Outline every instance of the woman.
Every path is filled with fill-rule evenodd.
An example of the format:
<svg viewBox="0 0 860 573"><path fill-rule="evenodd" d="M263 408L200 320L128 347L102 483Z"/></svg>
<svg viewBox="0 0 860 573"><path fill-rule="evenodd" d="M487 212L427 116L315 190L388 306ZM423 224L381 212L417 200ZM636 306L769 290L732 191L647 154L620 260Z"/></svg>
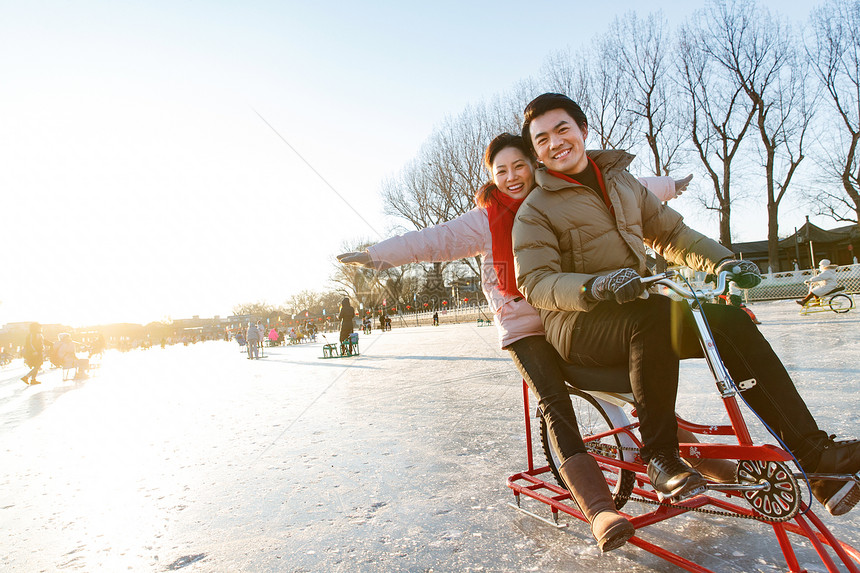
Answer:
<svg viewBox="0 0 860 573"><path fill-rule="evenodd" d="M525 300L516 288L511 233L514 216L520 204L534 187L535 165L521 137L505 133L498 136L487 146L483 163L493 179L476 192L476 208L450 221L429 228L388 239L370 247L367 251L340 254L338 258L342 263L359 265L380 270L413 262L428 261L451 261L478 255L482 255L482 287L498 328L501 347L508 350L514 362L538 400L547 422L550 438L561 461L559 472L586 517L602 551L608 551L623 545L635 532L633 526L617 512L604 478L594 459L588 454L576 425L575 416L564 379L557 362L560 358L554 348L547 342L539 314ZM664 201L675 197L689 182L692 176L676 183L667 177L647 178L640 180Z"/></svg>

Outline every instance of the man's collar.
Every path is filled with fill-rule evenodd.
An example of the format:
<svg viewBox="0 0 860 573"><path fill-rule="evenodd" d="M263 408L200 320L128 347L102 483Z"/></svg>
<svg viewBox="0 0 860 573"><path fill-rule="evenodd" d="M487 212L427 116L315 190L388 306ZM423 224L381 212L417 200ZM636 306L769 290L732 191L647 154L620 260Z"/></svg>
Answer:
<svg viewBox="0 0 860 573"><path fill-rule="evenodd" d="M588 150L586 153L595 163L604 175L612 171L626 169L630 164L635 156L625 151L619 150ZM536 183L545 190L552 191L572 187L571 183L550 175L545 167L541 167L536 172Z"/></svg>

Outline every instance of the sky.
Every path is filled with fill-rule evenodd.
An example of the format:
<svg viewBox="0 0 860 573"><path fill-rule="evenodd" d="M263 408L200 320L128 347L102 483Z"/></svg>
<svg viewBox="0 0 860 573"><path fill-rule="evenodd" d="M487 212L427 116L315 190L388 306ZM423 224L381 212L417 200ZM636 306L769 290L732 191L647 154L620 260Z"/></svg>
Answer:
<svg viewBox="0 0 860 573"><path fill-rule="evenodd" d="M0 228L6 241L0 272L0 324L32 320L76 326L230 315L237 303L264 301L278 306L298 291L327 289L336 256L350 241L384 239L395 222L384 216L380 193L382 180L399 172L442 121L535 75L547 57L561 49L581 47L616 14L662 10L677 25L705 4L699 2L656 1L646 4L624 0L605 5L577 3L570 27L557 17L543 23L538 15L555 13L560 5L549 2L368 2L221 1L73 2L0 0ZM701 216L692 200L673 205L696 227L714 237L717 223ZM805 1L761 2L791 19L805 20L809 9ZM736 240L765 239L763 217L739 227ZM802 207L784 206L782 227L803 224Z"/></svg>

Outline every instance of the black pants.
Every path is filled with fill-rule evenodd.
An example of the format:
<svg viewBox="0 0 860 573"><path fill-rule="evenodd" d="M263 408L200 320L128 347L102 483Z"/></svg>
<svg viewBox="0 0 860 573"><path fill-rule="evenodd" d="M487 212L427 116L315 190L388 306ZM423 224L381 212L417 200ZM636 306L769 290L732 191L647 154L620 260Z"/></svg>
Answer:
<svg viewBox="0 0 860 573"><path fill-rule="evenodd" d="M542 336L531 336L517 341L506 347L519 371L538 400L538 404L542 411L546 422L549 438L562 463L574 454L586 451L576 420L563 375L559 367L560 356L552 345Z"/></svg>
<svg viewBox="0 0 860 573"><path fill-rule="evenodd" d="M654 295L621 305L614 302L603 302L577 318L572 334L570 362L590 366L611 366L628 364L632 389L640 421L640 431L643 441L642 456L646 461L656 448L677 447L677 426L674 412L678 385L679 359L703 356L692 312L686 302L674 302L665 296ZM757 383L753 388L744 392L744 398L799 459L814 459L827 435L819 429L785 369L767 341L741 308L706 303L703 307L721 357L735 382L754 378Z"/></svg>

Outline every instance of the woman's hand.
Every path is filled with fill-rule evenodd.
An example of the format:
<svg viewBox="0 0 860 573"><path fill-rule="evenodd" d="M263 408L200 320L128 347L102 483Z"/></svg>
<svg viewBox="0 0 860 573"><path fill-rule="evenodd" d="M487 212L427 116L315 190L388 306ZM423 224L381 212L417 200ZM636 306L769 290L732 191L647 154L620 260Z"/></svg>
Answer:
<svg viewBox="0 0 860 573"><path fill-rule="evenodd" d="M338 261L342 263L367 267L372 267L372 259L367 251L363 251L361 252L350 252L337 255Z"/></svg>
<svg viewBox="0 0 860 573"><path fill-rule="evenodd" d="M392 265L384 261L374 261L366 250L359 252L350 252L337 255L337 258L340 263L358 266L380 270L385 270L393 267Z"/></svg>
<svg viewBox="0 0 860 573"><path fill-rule="evenodd" d="M675 198L679 197L682 193L686 189L693 178L693 173L681 179L674 180L675 186Z"/></svg>

